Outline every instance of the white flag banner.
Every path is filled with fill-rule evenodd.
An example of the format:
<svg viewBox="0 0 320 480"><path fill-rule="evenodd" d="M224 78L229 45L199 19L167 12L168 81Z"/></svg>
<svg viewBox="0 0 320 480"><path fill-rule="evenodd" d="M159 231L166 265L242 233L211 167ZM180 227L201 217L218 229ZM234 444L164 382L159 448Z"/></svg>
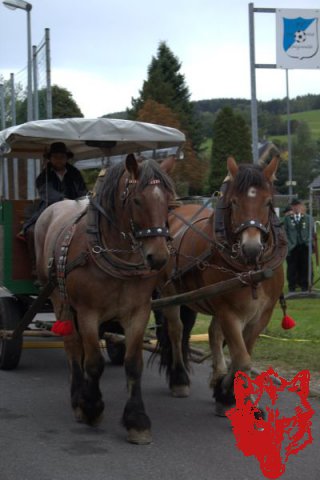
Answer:
<svg viewBox="0 0 320 480"><path fill-rule="evenodd" d="M320 19L320 10L288 9L276 9L276 62L277 68L292 69L311 69L320 68L320 51L319 47Z"/></svg>

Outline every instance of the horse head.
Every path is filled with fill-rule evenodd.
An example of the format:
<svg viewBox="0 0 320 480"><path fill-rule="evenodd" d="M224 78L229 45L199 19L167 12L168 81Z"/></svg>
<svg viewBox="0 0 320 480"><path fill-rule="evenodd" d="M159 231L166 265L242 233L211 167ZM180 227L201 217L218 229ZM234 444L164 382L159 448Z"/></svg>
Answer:
<svg viewBox="0 0 320 480"><path fill-rule="evenodd" d="M279 157L274 157L268 165L263 169L259 166L253 165L240 165L239 167L233 157L228 157L227 163L230 179L230 183L226 193L227 203L230 215L229 222L229 227L232 239L235 243L234 249L246 264L251 264L256 265L262 256L271 237L270 219L273 209L272 201L273 193L273 182L279 162Z"/></svg>
<svg viewBox="0 0 320 480"><path fill-rule="evenodd" d="M166 263L169 257L167 242L169 236L168 223L168 203L174 196L174 188L170 179L163 169L153 160L137 161L134 155L130 154L126 158L124 165L112 167L108 175L104 189L105 194L102 201L109 224L110 230L113 230L113 242L124 243L130 248L132 253L141 255L145 267L154 270L160 270ZM118 234L118 240L114 237Z"/></svg>

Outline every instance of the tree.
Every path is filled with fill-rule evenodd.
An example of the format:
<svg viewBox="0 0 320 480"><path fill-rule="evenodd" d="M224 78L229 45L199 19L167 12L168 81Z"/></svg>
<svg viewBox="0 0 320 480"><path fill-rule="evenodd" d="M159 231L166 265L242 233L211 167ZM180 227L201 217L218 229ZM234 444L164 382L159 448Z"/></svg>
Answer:
<svg viewBox="0 0 320 480"><path fill-rule="evenodd" d="M184 159L177 161L173 173L171 174L175 182L177 192L179 195L196 194L200 194L203 186L205 174L207 170L207 166L205 161L198 160L188 138L183 149L184 153ZM149 122L161 125L164 125L182 130L178 114L171 110L170 108L149 98L138 112L137 119L139 121Z"/></svg>
<svg viewBox="0 0 320 480"><path fill-rule="evenodd" d="M152 58L151 62L148 68L148 78L143 82L143 86L139 97L132 100L132 109L127 110L130 118L136 119L139 111L147 100L152 99L158 103L168 107L177 114L182 128L187 134L191 142L192 147L195 151L199 151L203 140L200 122L195 112L194 107L190 99L190 93L185 81L184 75L180 73L181 64L176 56L174 55L165 42L160 42L158 49L157 56Z"/></svg>
<svg viewBox="0 0 320 480"><path fill-rule="evenodd" d="M54 85L52 88L52 114L53 118L61 118L84 117L79 107L73 98L72 94L65 88ZM18 101L16 105L17 107L17 124L24 123L27 119L27 100L26 98L22 101ZM47 118L46 111L46 89L41 89L38 94L39 98L39 118L43 119Z"/></svg>
<svg viewBox="0 0 320 480"><path fill-rule="evenodd" d="M302 198L307 198L308 194L308 185L313 179L313 167L318 154L316 142L312 140L310 128L308 124L302 121L297 128L295 136L292 143L292 172L293 180L297 181L297 186L295 188L297 194Z"/></svg>
<svg viewBox="0 0 320 480"><path fill-rule="evenodd" d="M213 135L211 155L210 166L210 172L208 182L209 191L212 192L219 190L224 178L226 175L226 158L230 155L234 156L238 163L252 163L250 130L241 115L235 115L231 107L225 107L218 114L213 127Z"/></svg>
<svg viewBox="0 0 320 480"><path fill-rule="evenodd" d="M6 127L12 126L12 99L11 84L10 80L4 80L4 76L0 75L0 83L3 84L4 92L4 99L5 119L5 123ZM15 96L16 102L21 101L25 98L26 94L23 90L23 86L19 83L15 83ZM1 116L4 114L1 112Z"/></svg>

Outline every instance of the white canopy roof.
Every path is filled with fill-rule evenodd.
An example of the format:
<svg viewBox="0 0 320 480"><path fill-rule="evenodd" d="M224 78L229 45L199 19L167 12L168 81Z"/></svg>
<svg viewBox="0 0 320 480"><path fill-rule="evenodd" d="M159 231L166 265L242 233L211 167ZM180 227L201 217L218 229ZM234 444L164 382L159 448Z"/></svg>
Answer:
<svg viewBox="0 0 320 480"><path fill-rule="evenodd" d="M109 156L177 146L181 146L185 141L185 135L177 129L148 123L118 119L100 118L94 119L74 118L56 119L32 121L16 126L8 128L0 132L0 154L8 158L42 158L51 143L58 141L64 142L74 155L76 160L94 158L102 155Z"/></svg>

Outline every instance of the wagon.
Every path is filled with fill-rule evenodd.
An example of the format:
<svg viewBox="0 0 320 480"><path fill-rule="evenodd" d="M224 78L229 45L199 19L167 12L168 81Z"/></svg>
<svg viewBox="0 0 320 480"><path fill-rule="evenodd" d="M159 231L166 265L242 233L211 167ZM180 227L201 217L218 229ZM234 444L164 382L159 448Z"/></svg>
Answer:
<svg viewBox="0 0 320 480"><path fill-rule="evenodd" d="M36 175L40 170L44 154L52 142L63 141L74 154L79 166L86 165L104 167L120 160L125 155L133 152L144 157L150 155L154 157L160 152L160 156L179 155L185 139L184 134L173 128L145 123L125 120L101 118L95 119L72 118L34 121L0 131L0 183L1 187L0 220L0 368L9 370L17 367L20 360L24 337L52 337L56 335L43 328L43 323L34 321L35 316L47 313L52 314L52 308L49 298L53 286L49 284L40 289L35 284L31 275L31 265L26 244L17 238L26 214L34 208L37 202L34 189ZM259 282L273 275L271 268L242 275L229 280L171 297L152 300L152 309L160 309L169 305L178 305L190 303L205 297L216 295L244 286L250 276L250 282ZM125 351L120 326L111 322L108 332L104 332L108 354L113 364L122 364Z"/></svg>
<svg viewBox="0 0 320 480"><path fill-rule="evenodd" d="M34 121L8 128L0 132L0 185L1 191L0 214L0 369L13 369L19 364L22 348L24 335L47 335L42 329L27 329L37 314L52 312L52 307L48 298L51 288L45 287L41 290L35 285L31 275L31 265L26 244L17 237L26 214L34 209L37 203L35 188L35 178L40 171L45 152L53 142L63 141L74 154L76 160L82 164L88 162L92 165L106 166L121 159L129 152L144 156L154 156L159 151L164 155L173 153L178 154L185 140L184 134L173 128L146 123L126 120L101 118L95 119L72 118ZM110 354L116 363L120 349L113 349L110 345Z"/></svg>

